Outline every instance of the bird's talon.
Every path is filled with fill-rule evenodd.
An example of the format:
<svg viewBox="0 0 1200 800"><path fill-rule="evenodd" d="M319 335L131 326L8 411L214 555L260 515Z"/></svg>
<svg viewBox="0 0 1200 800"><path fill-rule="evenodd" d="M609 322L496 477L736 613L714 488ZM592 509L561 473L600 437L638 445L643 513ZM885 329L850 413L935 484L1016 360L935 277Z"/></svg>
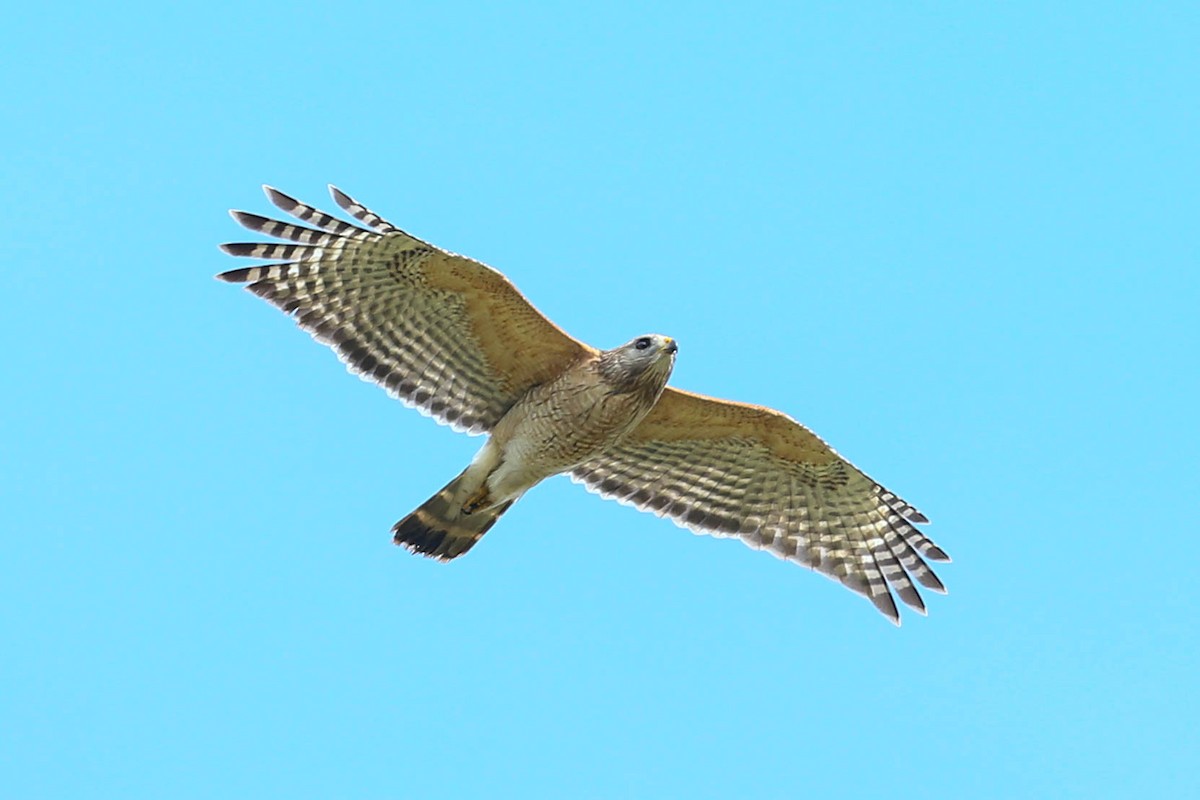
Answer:
<svg viewBox="0 0 1200 800"><path fill-rule="evenodd" d="M471 496L467 499L462 508L463 515L469 515L482 508L488 504L488 497L487 488L485 484Z"/></svg>

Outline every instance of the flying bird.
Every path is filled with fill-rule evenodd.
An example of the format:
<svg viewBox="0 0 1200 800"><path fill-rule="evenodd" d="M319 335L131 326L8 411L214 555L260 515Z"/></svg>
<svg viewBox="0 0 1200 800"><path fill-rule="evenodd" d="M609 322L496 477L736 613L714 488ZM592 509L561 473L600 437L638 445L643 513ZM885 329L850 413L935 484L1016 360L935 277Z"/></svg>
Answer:
<svg viewBox="0 0 1200 800"><path fill-rule="evenodd" d="M330 346L352 372L385 388L392 396L455 429L489 437L467 468L392 529L395 544L446 562L467 552L525 492L549 476L566 473L595 493L668 518L697 533L733 538L824 574L865 597L897 625L900 618L892 592L922 614L926 607L914 583L943 594L946 590L927 562L950 560L917 526L929 522L923 514L855 467L804 426L777 410L703 396L666 386L679 350L671 336L643 334L614 349L600 351L571 337L545 317L501 273L480 262L441 249L405 233L331 185L332 200L360 224L341 220L267 186L269 201L307 226L232 210L234 220L251 230L283 241L221 244L226 254L271 261L220 273L218 279L242 284L289 315L317 340Z"/></svg>

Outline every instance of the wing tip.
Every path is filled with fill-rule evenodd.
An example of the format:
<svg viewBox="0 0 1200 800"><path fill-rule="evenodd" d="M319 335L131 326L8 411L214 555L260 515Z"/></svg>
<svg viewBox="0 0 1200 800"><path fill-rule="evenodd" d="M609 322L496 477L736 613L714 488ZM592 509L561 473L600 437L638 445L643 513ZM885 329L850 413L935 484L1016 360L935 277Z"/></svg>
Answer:
<svg viewBox="0 0 1200 800"><path fill-rule="evenodd" d="M901 616L890 591L886 590L881 593L868 598L883 615L888 619L897 627L901 627Z"/></svg>
<svg viewBox="0 0 1200 800"><path fill-rule="evenodd" d="M268 184L263 184L262 189L267 198L273 205L289 214L302 205L298 200Z"/></svg>
<svg viewBox="0 0 1200 800"><path fill-rule="evenodd" d="M221 272L214 275L214 279L227 283L244 283L250 280L251 273L254 267L244 267Z"/></svg>
<svg viewBox="0 0 1200 800"><path fill-rule="evenodd" d="M331 197L338 206L344 210L348 210L349 206L355 205L355 201L347 194L330 182L327 187Z"/></svg>
<svg viewBox="0 0 1200 800"><path fill-rule="evenodd" d="M914 611L926 617L928 613L924 600L914 586L909 583L897 592L905 604Z"/></svg>
<svg viewBox="0 0 1200 800"><path fill-rule="evenodd" d="M945 586L937 574L925 564L924 570L920 570L914 575L922 587L944 594L945 594Z"/></svg>
<svg viewBox="0 0 1200 800"><path fill-rule="evenodd" d="M224 254L237 257L245 256L248 248L253 245L246 243L230 243L228 242L219 244L218 247Z"/></svg>
<svg viewBox="0 0 1200 800"><path fill-rule="evenodd" d="M934 561L944 563L952 563L952 558L943 549L934 544L930 543L929 548L921 553L927 558Z"/></svg>
<svg viewBox="0 0 1200 800"><path fill-rule="evenodd" d="M264 232L264 228L274 221L261 215L237 209L230 209L228 213L233 220L242 227L255 232ZM226 245L221 245L223 250Z"/></svg>

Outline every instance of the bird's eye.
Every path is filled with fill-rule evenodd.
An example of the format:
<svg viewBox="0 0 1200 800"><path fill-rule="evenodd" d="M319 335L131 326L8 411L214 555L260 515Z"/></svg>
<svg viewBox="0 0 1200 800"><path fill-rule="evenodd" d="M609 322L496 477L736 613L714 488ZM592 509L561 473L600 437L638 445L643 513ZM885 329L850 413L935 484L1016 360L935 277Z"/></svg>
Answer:
<svg viewBox="0 0 1200 800"><path fill-rule="evenodd" d="M649 337L643 337L636 340L634 344L635 348L639 350L645 350L651 345L651 341Z"/></svg>

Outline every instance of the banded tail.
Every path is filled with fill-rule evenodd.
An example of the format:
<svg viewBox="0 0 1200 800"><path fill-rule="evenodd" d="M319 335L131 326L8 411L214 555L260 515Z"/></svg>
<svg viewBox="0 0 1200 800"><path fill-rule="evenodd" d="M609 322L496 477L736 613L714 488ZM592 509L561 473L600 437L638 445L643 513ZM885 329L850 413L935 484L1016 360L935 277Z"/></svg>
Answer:
<svg viewBox="0 0 1200 800"><path fill-rule="evenodd" d="M510 500L494 507L464 514L463 506L475 480L471 480L467 469L418 508L392 527L394 544L403 546L411 552L447 561L460 556L472 547L495 523L514 501Z"/></svg>

